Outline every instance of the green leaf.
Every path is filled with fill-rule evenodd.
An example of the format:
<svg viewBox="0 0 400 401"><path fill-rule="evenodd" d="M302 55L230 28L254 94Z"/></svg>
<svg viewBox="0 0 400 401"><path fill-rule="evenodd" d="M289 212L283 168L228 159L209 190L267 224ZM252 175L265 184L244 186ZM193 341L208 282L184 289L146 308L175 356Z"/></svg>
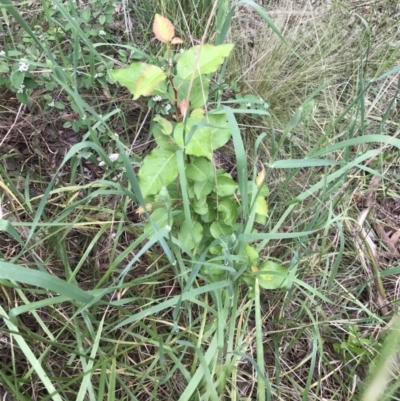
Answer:
<svg viewBox="0 0 400 401"><path fill-rule="evenodd" d="M197 206L195 207L200 207L204 206L207 202L207 198L205 197L201 198L197 199L198 198L193 199L193 205Z"/></svg>
<svg viewBox="0 0 400 401"><path fill-rule="evenodd" d="M87 23L87 21L88 23L91 17L91 13L89 9L87 9L83 10L80 14L80 15L83 21Z"/></svg>
<svg viewBox="0 0 400 401"><path fill-rule="evenodd" d="M103 15L100 15L99 19L99 23L102 25L104 25L106 21L106 19L105 15L101 14Z"/></svg>
<svg viewBox="0 0 400 401"><path fill-rule="evenodd" d="M207 118L210 125L212 125L211 130L211 134L212 148L214 151L219 148L223 146L228 142L231 137L231 132L227 118L226 113L219 114L208 114Z"/></svg>
<svg viewBox="0 0 400 401"><path fill-rule="evenodd" d="M207 214L208 212L208 205L209 204L205 203L202 205L197 205L193 204L193 209L195 212L196 213L201 216Z"/></svg>
<svg viewBox="0 0 400 401"><path fill-rule="evenodd" d="M261 196L258 196L256 202L256 214L258 214L267 217L268 215L268 205L265 198Z"/></svg>
<svg viewBox="0 0 400 401"><path fill-rule="evenodd" d="M187 248L191 250L195 248L200 242L203 236L203 228L201 224L197 221L193 221L193 226L192 224L191 228L186 220L182 225L179 232L178 237L179 241L181 241Z"/></svg>
<svg viewBox="0 0 400 401"><path fill-rule="evenodd" d="M194 188L194 182L190 182L189 184L188 182L187 190L189 198L191 198L191 199L195 197Z"/></svg>
<svg viewBox="0 0 400 401"><path fill-rule="evenodd" d="M142 96L151 96L156 88L159 91L165 87L166 89L166 75L160 67L147 64L149 65L145 65L141 72L141 74L137 80L135 86L135 95L134 100Z"/></svg>
<svg viewBox="0 0 400 401"><path fill-rule="evenodd" d="M184 123L178 123L175 128L174 133L174 138L179 147L186 150L186 154L190 155L207 157L208 159L212 159L211 136L211 132L210 128L203 126L198 126L200 120L193 117L188 117L187 121L184 140ZM191 137L185 148L185 141L191 136Z"/></svg>
<svg viewBox="0 0 400 401"><path fill-rule="evenodd" d="M175 89L177 89L178 95L178 105L184 99L189 98L190 102L190 110L203 107L207 103L209 92L209 78L201 76L193 80L190 94L188 93L190 86L190 80L183 80L178 77L174 77L173 81Z"/></svg>
<svg viewBox="0 0 400 401"><path fill-rule="evenodd" d="M158 122L161 127L161 130L162 134L169 136L172 134L173 130L173 124L168 120L160 116L157 116L152 120Z"/></svg>
<svg viewBox="0 0 400 401"><path fill-rule="evenodd" d="M214 171L213 164L209 161L203 157L199 157L194 159L191 163L187 165L186 170L186 177L194 181L203 181L213 179L214 175Z"/></svg>
<svg viewBox="0 0 400 401"><path fill-rule="evenodd" d="M24 92L22 93L18 93L16 94L16 98L23 104L28 105L29 101L28 95Z"/></svg>
<svg viewBox="0 0 400 401"><path fill-rule="evenodd" d="M212 236L216 239L232 234L232 227L229 226L224 223L220 220L213 222L210 227L210 231Z"/></svg>
<svg viewBox="0 0 400 401"><path fill-rule="evenodd" d="M0 73L7 73L9 72L9 68L8 63L4 62L5 61L0 61Z"/></svg>
<svg viewBox="0 0 400 401"><path fill-rule="evenodd" d="M124 86L134 95L134 99L137 99L141 96L148 96L160 93L166 93L166 74L159 67L144 63L136 62L125 68L111 70L110 73L114 80Z"/></svg>
<svg viewBox="0 0 400 401"><path fill-rule="evenodd" d="M224 199L218 203L218 211L220 211L223 217L223 220L225 224L229 226L233 226L237 220L238 216L238 204L235 200L231 199Z"/></svg>
<svg viewBox="0 0 400 401"><path fill-rule="evenodd" d="M38 87L38 84L34 79L27 77L24 80L23 84L24 84L26 89L34 89Z"/></svg>
<svg viewBox="0 0 400 401"><path fill-rule="evenodd" d="M25 73L17 70L18 71L13 71L10 78L11 80L12 85L17 89L19 89L23 83L25 77Z"/></svg>
<svg viewBox="0 0 400 401"><path fill-rule="evenodd" d="M65 108L64 102L63 104L61 101L57 101L54 103L54 107L59 110L64 110Z"/></svg>
<svg viewBox="0 0 400 401"><path fill-rule="evenodd" d="M224 61L224 60L231 52L234 46L233 44L226 44L215 46L208 44L200 45L195 46L181 54L177 62L177 73L179 78L186 80L190 80L192 77L197 78L198 76L215 72Z"/></svg>
<svg viewBox="0 0 400 401"><path fill-rule="evenodd" d="M254 189L258 195L262 197L267 197L269 194L269 190L268 188L264 183L261 187L260 191L258 193L259 188L254 184L253 186L253 181L248 181L247 188L247 192L251 199L251 197L253 190Z"/></svg>
<svg viewBox="0 0 400 401"><path fill-rule="evenodd" d="M238 184L231 178L224 175L217 177L217 183L215 191L218 195L223 197L226 196L233 195L234 193L238 188Z"/></svg>
<svg viewBox="0 0 400 401"><path fill-rule="evenodd" d="M216 214L216 210L214 206L213 208L212 205L208 205L208 210L206 214L201 215L201 220L206 223L209 223L214 222Z"/></svg>
<svg viewBox="0 0 400 401"><path fill-rule="evenodd" d="M255 222L262 225L265 225L267 220L267 217L259 214L256 214L255 217Z"/></svg>
<svg viewBox="0 0 400 401"><path fill-rule="evenodd" d="M196 181L194 184L194 193L198 200L199 199L204 198L211 193L214 188L214 183L209 180L204 180L206 181Z"/></svg>
<svg viewBox="0 0 400 401"><path fill-rule="evenodd" d="M87 292L83 290L75 284L69 283L64 280L50 274L46 272L20 266L0 260L0 280L9 280L35 286L46 289L65 296L69 299L85 303L90 303L93 299L93 295L91 295Z"/></svg>
<svg viewBox="0 0 400 401"><path fill-rule="evenodd" d="M272 261L268 261L261 264L258 269L259 275L259 284L262 288L267 289L276 289L281 288L286 286L289 280L281 275L288 276L288 269ZM277 272L279 274L273 274Z"/></svg>
<svg viewBox="0 0 400 401"><path fill-rule="evenodd" d="M158 193L161 189L163 185L167 186L177 178L178 174L178 167L176 154L162 148L154 149L148 156L146 156L138 173L139 177L139 184L144 198L150 195Z"/></svg>
<svg viewBox="0 0 400 401"><path fill-rule="evenodd" d="M166 208L162 207L154 210L151 214L151 218L153 222L158 228L159 229L161 229L167 226L167 225L172 226L172 222L168 220L168 212ZM153 227L150 221L147 221L144 226L144 234L149 238L155 234Z"/></svg>
<svg viewBox="0 0 400 401"><path fill-rule="evenodd" d="M245 255L247 258L249 262L249 265L252 266L257 265L259 260L259 254L254 247L250 246L251 245L246 245L245 251Z"/></svg>
<svg viewBox="0 0 400 401"><path fill-rule="evenodd" d="M152 134L158 146L171 152L174 152L180 148L176 145L176 144L172 136L168 136L164 134L163 135L162 129L163 130L162 126L158 123L157 123L153 126L152 130Z"/></svg>

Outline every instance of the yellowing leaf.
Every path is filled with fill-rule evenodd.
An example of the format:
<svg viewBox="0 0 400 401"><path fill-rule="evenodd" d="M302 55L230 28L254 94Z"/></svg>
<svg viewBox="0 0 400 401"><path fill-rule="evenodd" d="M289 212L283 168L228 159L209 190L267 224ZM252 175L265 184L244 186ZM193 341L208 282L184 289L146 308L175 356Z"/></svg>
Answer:
<svg viewBox="0 0 400 401"><path fill-rule="evenodd" d="M166 81L167 76L158 66L150 65L150 64L134 62L129 66L125 68L111 70L110 73L114 80L124 86L134 95L134 99L137 99L141 96L146 96L165 93L167 88Z"/></svg>
<svg viewBox="0 0 400 401"><path fill-rule="evenodd" d="M166 75L159 67L152 65L145 65L141 71L141 75L137 80L135 84L135 88L134 99L135 100L141 96L147 96L151 95L154 90L162 83L165 83Z"/></svg>
<svg viewBox="0 0 400 401"><path fill-rule="evenodd" d="M161 16L160 14L156 14L153 25L153 32L157 39L165 43L172 42L170 41L174 38L175 30L174 32L174 27L170 20L165 17Z"/></svg>
<svg viewBox="0 0 400 401"><path fill-rule="evenodd" d="M230 54L234 46L233 44L223 44L216 46L208 44L198 45L191 48L180 55L177 64L177 71L178 77L184 80L189 80L193 77L196 78L200 75L212 73L216 71L224 61L226 57Z"/></svg>
<svg viewBox="0 0 400 401"><path fill-rule="evenodd" d="M156 116L153 120L159 123L161 127L161 133L168 136L172 134L173 130L173 126L171 122L168 120L160 116Z"/></svg>
<svg viewBox="0 0 400 401"><path fill-rule="evenodd" d="M182 39L178 37L174 37L171 41L171 44L182 44L183 42L183 40Z"/></svg>
<svg viewBox="0 0 400 401"><path fill-rule="evenodd" d="M258 174L256 180L256 184L258 188L263 184L265 177L265 171L264 166L261 171Z"/></svg>
<svg viewBox="0 0 400 401"><path fill-rule="evenodd" d="M140 206L136 209L136 214L140 215L145 213L144 207ZM150 203L146 203L146 208L149 213L152 211L152 204Z"/></svg>
<svg viewBox="0 0 400 401"><path fill-rule="evenodd" d="M205 111L205 110L201 108L197 108L193 110L190 115L192 117L199 118L199 119L203 118Z"/></svg>
<svg viewBox="0 0 400 401"><path fill-rule="evenodd" d="M265 198L261 196L258 196L256 202L256 213L263 216L268 216L268 205Z"/></svg>
<svg viewBox="0 0 400 401"><path fill-rule="evenodd" d="M277 289L281 288L286 287L289 281L288 279L289 273L288 269L272 261L268 261L261 264L260 265L258 270L260 274L259 275L259 284L262 288L267 289Z"/></svg>

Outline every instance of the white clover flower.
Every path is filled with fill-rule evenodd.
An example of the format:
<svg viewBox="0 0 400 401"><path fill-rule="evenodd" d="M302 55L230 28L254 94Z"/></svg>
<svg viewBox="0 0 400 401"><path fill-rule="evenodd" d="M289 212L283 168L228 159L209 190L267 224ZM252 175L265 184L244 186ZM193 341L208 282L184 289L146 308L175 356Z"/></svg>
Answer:
<svg viewBox="0 0 400 401"><path fill-rule="evenodd" d="M24 72L28 71L29 67L29 65L27 61L28 60L20 60L19 67L18 66L18 71Z"/></svg>
<svg viewBox="0 0 400 401"><path fill-rule="evenodd" d="M54 107L55 105L54 99L47 105L50 107Z"/></svg>
<svg viewBox="0 0 400 401"><path fill-rule="evenodd" d="M5 52L6 51L2 50L0 52L0 57L1 57L5 56Z"/></svg>
<svg viewBox="0 0 400 401"><path fill-rule="evenodd" d="M17 89L17 93L24 93L25 85L23 84Z"/></svg>
<svg viewBox="0 0 400 401"><path fill-rule="evenodd" d="M162 100L161 97L162 96L156 95L158 96L154 96L153 99L154 102L158 102Z"/></svg>
<svg viewBox="0 0 400 401"><path fill-rule="evenodd" d="M119 153L112 153L114 154L110 154L109 157L111 161L112 162L116 161L120 155ZM99 164L100 167L105 166L105 162L103 161L102 160Z"/></svg>
<svg viewBox="0 0 400 401"><path fill-rule="evenodd" d="M106 32L104 30L100 30L99 33L100 36L102 36L106 35Z"/></svg>
<svg viewBox="0 0 400 401"><path fill-rule="evenodd" d="M171 105L169 104L168 103L165 107L165 112L168 113L169 113L170 109L171 109Z"/></svg>
<svg viewBox="0 0 400 401"><path fill-rule="evenodd" d="M118 153L112 153L114 154L110 154L109 157L112 162L116 161L119 157L121 155Z"/></svg>

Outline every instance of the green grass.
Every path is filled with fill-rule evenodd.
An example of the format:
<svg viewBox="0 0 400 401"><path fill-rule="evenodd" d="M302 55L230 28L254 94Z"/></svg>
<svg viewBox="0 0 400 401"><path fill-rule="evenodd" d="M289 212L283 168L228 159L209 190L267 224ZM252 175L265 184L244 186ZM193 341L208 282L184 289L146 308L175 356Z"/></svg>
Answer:
<svg viewBox="0 0 400 401"><path fill-rule="evenodd" d="M0 279L1 315L0 381L16 400L269 400L375 400L399 398L397 373L397 343L393 343L398 324L392 323L398 301L398 260L379 257L380 281L390 305L388 315L383 315L378 303L371 252L356 230L360 211L355 199L366 196L373 174L382 177L376 192L377 199L399 197L399 126L398 119L400 8L392 1L372 2L364 6L352 1L332 1L331 8L313 7L306 1L294 10L289 0L264 5L270 21L244 4L231 15L228 1L138 1L116 11L112 1L55 2L57 13L49 2L30 1L16 4L3 0L0 6L4 21L0 45L6 56L0 59L0 213ZM255 299L249 298L248 288L239 282L239 273L213 283L202 275L202 268L213 262L181 253L176 243L159 231L149 239L143 233L144 219L135 213L140 197L136 176L141 159L154 146L148 134L153 114L144 102L132 102L130 94L107 81L107 69L116 68L147 52L154 61L163 51L152 39L151 25L156 11L169 17L188 45L204 38L213 44L223 39L235 43L235 53L227 62L219 79L236 83L243 93L255 94L270 102L270 117L239 115L237 128L230 119L235 134L231 145L216 155L225 168L238 168L245 179L265 166L270 216L258 233L247 231L237 240L253 243L264 259L276 260L289 267L293 283L288 291L267 291L255 284ZM30 73L39 86L31 89L29 107L22 107L10 87L10 76L22 57L31 61ZM123 153L123 159L113 164L108 158L111 153ZM371 215L364 224L367 231L374 225ZM100 160L106 164L101 171L94 168ZM99 15L111 15L103 24ZM233 97L228 89L221 98Z"/></svg>

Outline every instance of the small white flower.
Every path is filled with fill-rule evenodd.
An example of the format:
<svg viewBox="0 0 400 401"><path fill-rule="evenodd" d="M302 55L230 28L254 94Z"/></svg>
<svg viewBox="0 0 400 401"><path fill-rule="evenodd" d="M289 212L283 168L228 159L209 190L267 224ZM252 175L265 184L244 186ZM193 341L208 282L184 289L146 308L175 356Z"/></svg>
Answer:
<svg viewBox="0 0 400 401"><path fill-rule="evenodd" d="M184 51L185 53L185 49L181 48L183 49L180 49L180 50L181 55Z"/></svg>
<svg viewBox="0 0 400 401"><path fill-rule="evenodd" d="M111 161L112 162L116 161L120 155L121 154L115 153L111 154L110 153L109 157ZM105 162L103 161L102 160L99 164L100 167L105 166Z"/></svg>
<svg viewBox="0 0 400 401"><path fill-rule="evenodd" d="M54 107L55 105L54 99L47 105L50 107Z"/></svg>
<svg viewBox="0 0 400 401"><path fill-rule="evenodd" d="M249 108L251 107L251 103L246 103L246 107Z"/></svg>
<svg viewBox="0 0 400 401"><path fill-rule="evenodd" d="M115 138L119 139L117 138L119 138L119 134L118 133L114 133Z"/></svg>
<svg viewBox="0 0 400 401"><path fill-rule="evenodd" d="M119 153L112 153L114 154L110 154L109 157L112 162L116 161L120 155Z"/></svg>
<svg viewBox="0 0 400 401"><path fill-rule="evenodd" d="M28 60L20 60L19 67L18 66L18 71L24 72L28 71L29 67L29 65L27 61Z"/></svg>
<svg viewBox="0 0 400 401"><path fill-rule="evenodd" d="M268 103L263 103L264 109L268 109L269 106Z"/></svg>
<svg viewBox="0 0 400 401"><path fill-rule="evenodd" d="M86 121L86 116L84 113L81 118L83 122L85 119Z"/></svg>
<svg viewBox="0 0 400 401"><path fill-rule="evenodd" d="M158 95L153 97L153 101L158 102L162 100L161 98L162 97Z"/></svg>
<svg viewBox="0 0 400 401"><path fill-rule="evenodd" d="M100 30L99 33L100 36L105 36L106 34L107 33L103 30Z"/></svg>
<svg viewBox="0 0 400 401"><path fill-rule="evenodd" d="M2 50L0 52L0 57L1 57L5 56L5 52L6 51Z"/></svg>
<svg viewBox="0 0 400 401"><path fill-rule="evenodd" d="M168 113L170 111L171 107L170 103L169 105L168 103L165 107L165 112Z"/></svg>
<svg viewBox="0 0 400 401"><path fill-rule="evenodd" d="M23 84L17 89L17 93L24 93L25 85Z"/></svg>

